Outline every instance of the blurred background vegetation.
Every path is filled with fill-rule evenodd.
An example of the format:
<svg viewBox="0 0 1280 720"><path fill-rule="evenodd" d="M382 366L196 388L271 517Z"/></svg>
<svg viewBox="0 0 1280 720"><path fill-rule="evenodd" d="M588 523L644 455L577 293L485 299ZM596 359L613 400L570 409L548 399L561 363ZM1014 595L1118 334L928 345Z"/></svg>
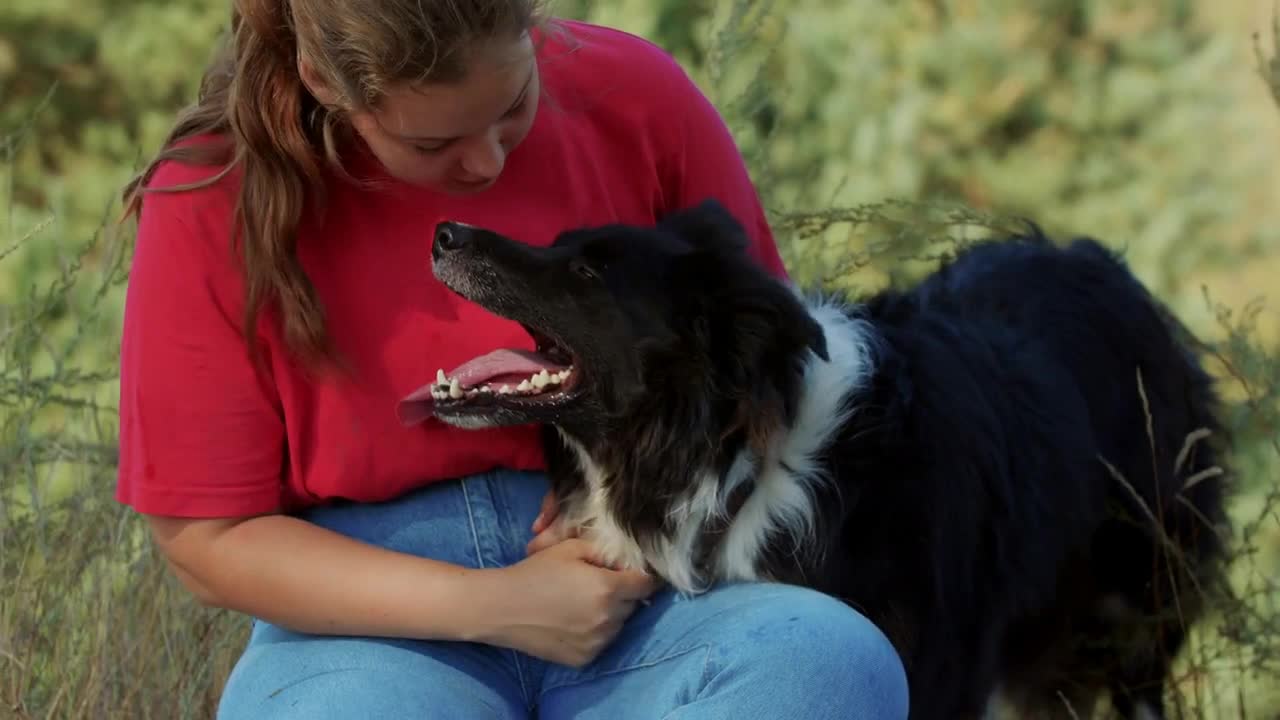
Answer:
<svg viewBox="0 0 1280 720"><path fill-rule="evenodd" d="M1240 435L1231 588L1182 660L1174 699L1189 717L1280 717L1280 553L1277 314L1265 299L1280 277L1280 68L1273 60L1272 7L1262 0L899 0L895 2L812 0L560 0L558 14L602 22L649 37L676 54L728 118L755 175L795 277L863 291L917 275L953 244L1013 217L1030 217L1055 234L1092 234L1127 252L1138 273L1207 344L1232 403L1231 427ZM207 717L248 629L244 619L199 607L168 578L135 518L114 503L116 358L131 228L114 226L119 188L157 144L177 109L189 100L227 17L226 0L5 0L0 16L0 515L0 717Z"/></svg>

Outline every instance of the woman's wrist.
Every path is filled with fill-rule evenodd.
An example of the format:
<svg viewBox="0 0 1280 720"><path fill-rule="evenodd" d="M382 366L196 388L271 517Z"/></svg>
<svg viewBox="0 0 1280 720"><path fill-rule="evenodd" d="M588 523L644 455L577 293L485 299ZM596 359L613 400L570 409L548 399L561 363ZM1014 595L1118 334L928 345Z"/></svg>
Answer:
<svg viewBox="0 0 1280 720"><path fill-rule="evenodd" d="M452 640L497 645L502 645L501 627L507 623L511 610L509 599L510 591L506 581L508 573L502 568L460 568L447 581L448 586L444 591L449 597L448 603L456 611L443 614L455 618L456 622L445 631ZM437 628L435 632L437 637L441 631Z"/></svg>

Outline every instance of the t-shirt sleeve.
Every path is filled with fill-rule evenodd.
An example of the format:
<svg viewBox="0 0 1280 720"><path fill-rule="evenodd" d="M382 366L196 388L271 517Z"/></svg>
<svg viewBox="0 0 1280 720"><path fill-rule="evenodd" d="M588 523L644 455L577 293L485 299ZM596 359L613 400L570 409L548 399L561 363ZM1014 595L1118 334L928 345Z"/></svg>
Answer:
<svg viewBox="0 0 1280 720"><path fill-rule="evenodd" d="M229 241L230 203L210 201L217 191L145 194L126 294L120 361L119 436L120 458L116 499L143 513L191 517L224 517L278 511L282 495L284 425L270 378L250 361L240 331L241 289ZM191 181L188 170L165 165L153 176L152 186Z"/></svg>
<svg viewBox="0 0 1280 720"><path fill-rule="evenodd" d="M786 272L761 202L744 160L728 127L716 108L672 57L664 56L666 62L661 74L665 87L666 102L661 110L670 120L669 146L666 155L669 159L664 175L668 210L689 207L709 198L717 199L745 228L752 241L751 254L765 269L779 277L786 278Z"/></svg>

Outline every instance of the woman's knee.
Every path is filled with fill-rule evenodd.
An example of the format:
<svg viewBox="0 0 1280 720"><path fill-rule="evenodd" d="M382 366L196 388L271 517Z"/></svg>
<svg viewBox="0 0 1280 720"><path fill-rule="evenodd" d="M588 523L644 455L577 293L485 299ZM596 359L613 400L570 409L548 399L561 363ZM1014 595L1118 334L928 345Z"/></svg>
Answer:
<svg viewBox="0 0 1280 720"><path fill-rule="evenodd" d="M506 677L493 666L459 654L460 648L441 648L440 658L410 649L404 643L368 638L298 638L294 640L251 643L231 673L218 707L218 720L238 720L242 718L313 719L356 717L407 717L430 718L484 717L519 717L524 704L517 690L506 687Z"/></svg>
<svg viewBox="0 0 1280 720"><path fill-rule="evenodd" d="M907 717L908 691L904 666L896 650L882 631L867 618L846 604L824 594L793 586L757 586L742 586L739 591L749 595L732 620L736 630L726 659L743 670L753 669L778 681L782 679L796 691L807 689L830 698L844 696L849 707L874 708L876 717L890 719Z"/></svg>
<svg viewBox="0 0 1280 720"><path fill-rule="evenodd" d="M284 666L273 672L260 665L254 674L241 672L230 679L221 699L217 716L219 720L235 720L254 718L284 719L411 716L442 719L449 716L439 714L443 708L430 702L431 695L422 691L422 681L395 669L358 667L338 667L306 673L283 675Z"/></svg>

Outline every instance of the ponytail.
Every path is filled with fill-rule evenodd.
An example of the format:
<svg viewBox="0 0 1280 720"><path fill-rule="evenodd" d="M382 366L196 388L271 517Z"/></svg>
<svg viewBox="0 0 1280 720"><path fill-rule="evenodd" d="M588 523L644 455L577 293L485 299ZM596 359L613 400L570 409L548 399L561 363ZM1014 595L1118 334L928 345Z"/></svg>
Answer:
<svg viewBox="0 0 1280 720"><path fill-rule="evenodd" d="M258 320L265 305L272 302L278 308L286 345L307 362L329 357L330 349L321 304L297 256L297 233L306 207L322 207L324 188L320 158L326 154L332 157L330 119L305 89L297 70L297 44L286 0L236 0L232 13L229 41L204 76L196 103L183 111L156 158L125 187L126 214L139 213L143 188L156 167L165 160L225 165L218 174L200 183L162 190L182 190L216 183L237 166L242 172L233 219L246 284L242 332L251 354L256 354ZM183 139L206 134L218 135L219 143L175 147Z"/></svg>

